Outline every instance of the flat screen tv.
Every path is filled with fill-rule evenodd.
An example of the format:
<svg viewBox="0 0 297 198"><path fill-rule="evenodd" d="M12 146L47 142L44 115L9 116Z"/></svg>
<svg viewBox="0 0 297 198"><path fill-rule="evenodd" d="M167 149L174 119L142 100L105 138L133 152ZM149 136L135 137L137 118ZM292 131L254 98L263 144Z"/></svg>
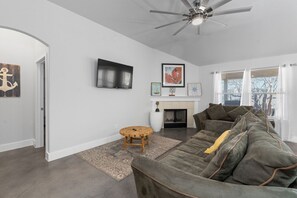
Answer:
<svg viewBox="0 0 297 198"><path fill-rule="evenodd" d="M97 80L96 87L103 88L115 88L128 89L132 89L133 71L133 67L131 66L126 65L109 61L101 59L98 59L97 72Z"/></svg>

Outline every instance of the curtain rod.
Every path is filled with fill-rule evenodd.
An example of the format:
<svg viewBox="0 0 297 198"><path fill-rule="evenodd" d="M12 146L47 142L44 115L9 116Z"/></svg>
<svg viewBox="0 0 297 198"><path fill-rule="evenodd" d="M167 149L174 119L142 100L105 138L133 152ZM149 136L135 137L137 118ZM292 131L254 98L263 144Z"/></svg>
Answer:
<svg viewBox="0 0 297 198"><path fill-rule="evenodd" d="M271 69L275 68L280 67L278 66L267 66L269 67L254 68L250 68L254 70ZM244 69L242 70L230 70L222 72L223 73L239 72L243 72L244 70ZM293 66L297 66L297 63L292 63L294 64L290 64L288 65L292 67ZM286 64L282 64L284 65L280 65L280 66L285 67L286 67ZM220 73L218 72L211 72L211 74Z"/></svg>

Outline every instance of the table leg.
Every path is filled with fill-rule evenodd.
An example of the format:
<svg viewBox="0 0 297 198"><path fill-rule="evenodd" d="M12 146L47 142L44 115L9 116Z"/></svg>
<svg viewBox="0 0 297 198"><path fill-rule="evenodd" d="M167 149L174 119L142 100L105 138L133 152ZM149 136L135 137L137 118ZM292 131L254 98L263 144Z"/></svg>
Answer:
<svg viewBox="0 0 297 198"><path fill-rule="evenodd" d="M127 147L128 138L129 137L125 136L123 142L123 148L126 149Z"/></svg>
<svg viewBox="0 0 297 198"><path fill-rule="evenodd" d="M141 144L142 150L140 151L144 152L145 141L145 137L143 137L145 136L141 137Z"/></svg>

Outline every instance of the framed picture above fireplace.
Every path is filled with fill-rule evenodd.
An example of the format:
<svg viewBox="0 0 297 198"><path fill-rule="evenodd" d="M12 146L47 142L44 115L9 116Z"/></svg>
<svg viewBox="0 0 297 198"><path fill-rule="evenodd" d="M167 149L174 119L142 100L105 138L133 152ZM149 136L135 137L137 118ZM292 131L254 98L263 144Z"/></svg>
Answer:
<svg viewBox="0 0 297 198"><path fill-rule="evenodd" d="M163 63L162 66L162 87L185 87L185 64L177 64Z"/></svg>

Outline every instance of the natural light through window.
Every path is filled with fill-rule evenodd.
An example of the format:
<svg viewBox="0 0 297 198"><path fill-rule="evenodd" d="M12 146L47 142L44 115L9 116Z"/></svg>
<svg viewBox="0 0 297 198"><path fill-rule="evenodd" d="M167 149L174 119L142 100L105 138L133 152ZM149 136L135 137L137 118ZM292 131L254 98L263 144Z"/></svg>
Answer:
<svg viewBox="0 0 297 198"><path fill-rule="evenodd" d="M243 72L236 72L232 73L222 73L222 101L224 105L226 105L235 106L240 105L241 94L242 86Z"/></svg>

